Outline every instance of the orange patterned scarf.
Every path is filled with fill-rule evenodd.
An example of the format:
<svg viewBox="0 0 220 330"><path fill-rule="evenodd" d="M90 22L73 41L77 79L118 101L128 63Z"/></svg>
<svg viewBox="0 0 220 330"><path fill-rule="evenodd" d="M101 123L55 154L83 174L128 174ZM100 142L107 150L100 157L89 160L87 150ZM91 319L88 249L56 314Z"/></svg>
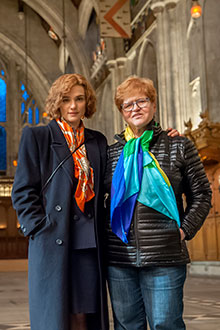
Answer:
<svg viewBox="0 0 220 330"><path fill-rule="evenodd" d="M93 188L94 188L94 175L92 167L90 167L89 161L87 157L86 152L85 144L83 144L78 150L72 154L74 162L74 175L78 180L78 182L75 193L75 199L78 206L83 213L84 211L85 203L91 200L95 195ZM82 122L79 127L75 130L63 119L56 119L57 122L67 142L69 148L72 153L78 146L79 146L83 143L85 139L84 134L84 126Z"/></svg>

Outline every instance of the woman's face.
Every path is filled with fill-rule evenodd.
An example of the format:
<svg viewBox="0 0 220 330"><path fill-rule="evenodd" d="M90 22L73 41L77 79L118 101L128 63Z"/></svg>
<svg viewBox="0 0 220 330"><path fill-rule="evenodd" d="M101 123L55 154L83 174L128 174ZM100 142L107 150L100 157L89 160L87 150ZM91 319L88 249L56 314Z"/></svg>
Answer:
<svg viewBox="0 0 220 330"><path fill-rule="evenodd" d="M141 130L145 128L150 122L153 118L156 111L156 105L149 100L143 108L141 108L136 104L133 105L133 109L132 111L128 111L122 110L122 114L125 121L126 121L133 131L137 130ZM143 92L138 92L131 95L127 97L125 97L123 104L128 104L142 99L143 100L147 98L147 95L143 94Z"/></svg>
<svg viewBox="0 0 220 330"><path fill-rule="evenodd" d="M78 85L74 85L76 86L73 86L69 93L63 95L63 100L60 107L61 116L66 120L69 125L76 129L79 126L81 118L84 116L86 109L86 101L85 92L83 86Z"/></svg>

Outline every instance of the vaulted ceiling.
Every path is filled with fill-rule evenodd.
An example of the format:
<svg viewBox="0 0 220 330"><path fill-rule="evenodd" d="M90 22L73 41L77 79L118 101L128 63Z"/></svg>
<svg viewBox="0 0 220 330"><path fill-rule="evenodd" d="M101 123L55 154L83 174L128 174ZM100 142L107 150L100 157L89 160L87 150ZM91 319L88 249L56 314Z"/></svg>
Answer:
<svg viewBox="0 0 220 330"><path fill-rule="evenodd" d="M10 61L14 61L19 69L25 72L25 63L28 63L28 72L30 81L34 88L37 88L44 99L50 83L63 71L64 56L68 57L74 70L83 74L89 78L91 63L91 58L85 46L85 39L88 26L92 12L98 13L98 0L0 0L0 60L7 72L7 65ZM47 33L51 27L58 37L57 41L52 40Z"/></svg>

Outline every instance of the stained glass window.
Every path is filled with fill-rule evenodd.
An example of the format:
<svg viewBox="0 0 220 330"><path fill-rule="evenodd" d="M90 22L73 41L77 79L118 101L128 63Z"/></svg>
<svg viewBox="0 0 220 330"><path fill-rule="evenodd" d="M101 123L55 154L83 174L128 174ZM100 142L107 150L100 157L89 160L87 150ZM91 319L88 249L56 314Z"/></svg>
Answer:
<svg viewBox="0 0 220 330"><path fill-rule="evenodd" d="M21 100L22 98L21 106L21 110L22 122L23 124L27 123L32 125L39 124L40 120L40 115L38 107L37 108L36 102L31 95L24 84L22 82L20 87L21 91Z"/></svg>
<svg viewBox="0 0 220 330"><path fill-rule="evenodd" d="M21 114L23 114L25 110L25 103L23 101L21 104Z"/></svg>
<svg viewBox="0 0 220 330"><path fill-rule="evenodd" d="M6 101L7 89L7 85L5 79L5 73L3 69L1 69L0 72L0 121L1 123L5 123L6 121ZM6 161L6 131L4 127L2 126L0 126L0 171L6 171L7 164Z"/></svg>
<svg viewBox="0 0 220 330"><path fill-rule="evenodd" d="M0 122L6 122L6 100L7 88L6 83L1 77L0 80ZM1 75L3 75L4 71L2 69L1 71Z"/></svg>
<svg viewBox="0 0 220 330"><path fill-rule="evenodd" d="M0 126L0 171L5 171L6 169L6 131L4 127Z"/></svg>
<svg viewBox="0 0 220 330"><path fill-rule="evenodd" d="M28 113L28 123L33 124L33 112L31 108L29 106Z"/></svg>
<svg viewBox="0 0 220 330"><path fill-rule="evenodd" d="M35 113L35 123L38 124L39 124L39 110L36 106Z"/></svg>

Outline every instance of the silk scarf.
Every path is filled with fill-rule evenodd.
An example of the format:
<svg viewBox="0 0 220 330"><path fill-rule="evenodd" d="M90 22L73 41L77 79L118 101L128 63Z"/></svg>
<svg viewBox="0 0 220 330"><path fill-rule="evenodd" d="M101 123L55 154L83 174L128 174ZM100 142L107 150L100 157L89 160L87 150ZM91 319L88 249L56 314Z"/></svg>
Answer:
<svg viewBox="0 0 220 330"><path fill-rule="evenodd" d="M82 144L82 146L78 149L72 155L74 163L74 175L78 182L74 196L77 204L81 211L84 213L85 203L91 200L95 196L94 189L94 175L92 167L90 167L89 161L86 154L86 150L84 142L85 141L84 132L84 126L81 120L80 126L76 129L74 129L62 118L56 120L66 140L68 147L72 153L76 148Z"/></svg>
<svg viewBox="0 0 220 330"><path fill-rule="evenodd" d="M138 138L134 138L134 135L131 129L127 126L125 133L125 138L127 141L120 156L113 176L111 190L111 224L112 230L123 242L128 243L128 239L130 227L136 202L137 201L147 206L152 208L161 213L176 221L179 227L180 224L179 214L174 193L168 178L160 166L154 155L149 150L149 144L153 137L153 130L147 130Z"/></svg>

